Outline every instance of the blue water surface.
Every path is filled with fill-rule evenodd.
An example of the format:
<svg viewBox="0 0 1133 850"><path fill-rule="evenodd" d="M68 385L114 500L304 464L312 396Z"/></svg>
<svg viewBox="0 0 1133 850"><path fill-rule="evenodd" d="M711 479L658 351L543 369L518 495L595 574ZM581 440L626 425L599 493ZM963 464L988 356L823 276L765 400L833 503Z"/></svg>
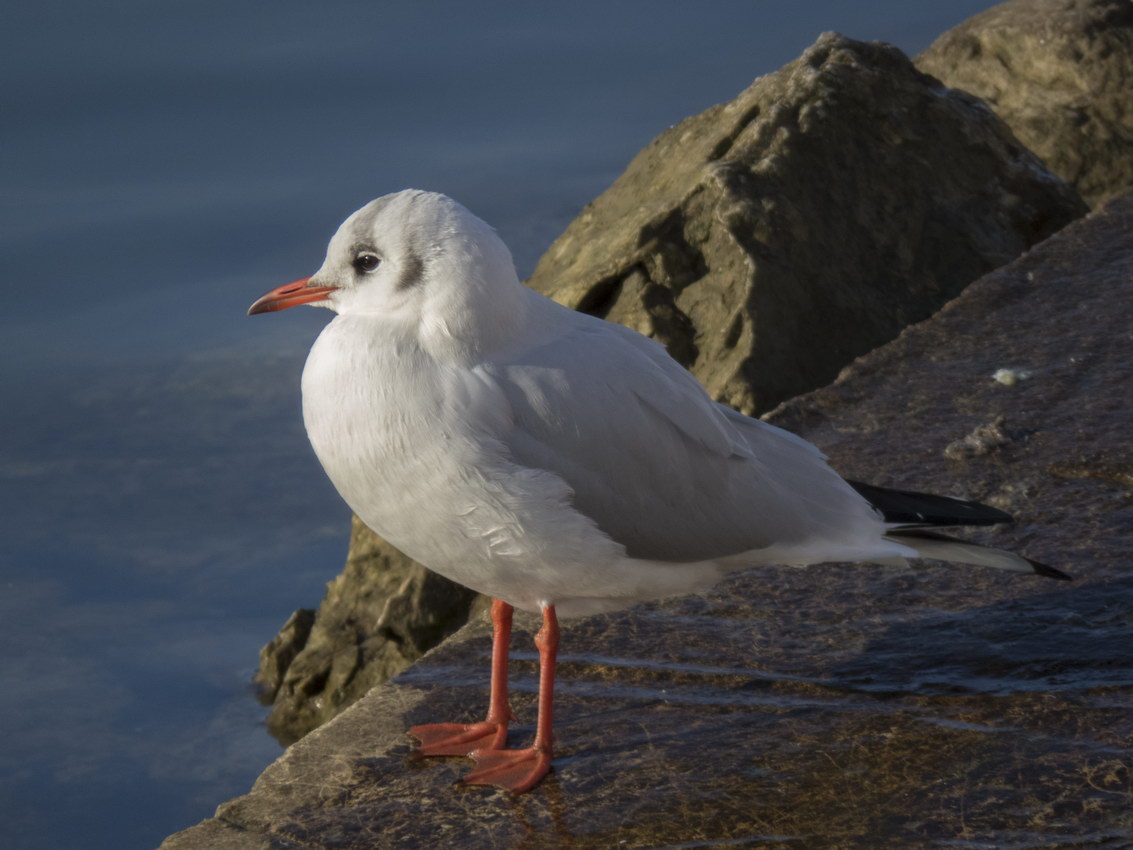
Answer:
<svg viewBox="0 0 1133 850"><path fill-rule="evenodd" d="M244 309L262 291L314 271L338 222L371 197L410 186L450 193L497 227L525 275L548 244L653 136L684 117L724 100L801 53L824 29L917 51L986 2L788 0L505 2L274 2L25 0L7 5L0 31L0 259L0 637L0 845L8 850L145 848L211 814L218 803L245 790L278 752L249 684L258 651L295 607L316 605L346 553L348 515L313 458L301 429L297 381L305 351L330 314L310 308L249 320Z"/></svg>

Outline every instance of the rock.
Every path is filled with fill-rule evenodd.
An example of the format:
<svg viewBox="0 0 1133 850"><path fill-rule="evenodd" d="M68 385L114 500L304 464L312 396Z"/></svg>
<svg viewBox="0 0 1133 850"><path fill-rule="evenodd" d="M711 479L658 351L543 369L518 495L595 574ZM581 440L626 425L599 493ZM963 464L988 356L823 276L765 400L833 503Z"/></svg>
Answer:
<svg viewBox="0 0 1133 850"><path fill-rule="evenodd" d="M1011 442L1012 438L1005 430L1005 416L996 416L993 421L976 427L973 431L962 438L951 443L943 449L945 456L954 460L962 460L987 454L994 450Z"/></svg>
<svg viewBox="0 0 1133 850"><path fill-rule="evenodd" d="M259 668L254 680L259 687L262 699L267 703L274 701L285 681L287 672L295 659L308 643L315 620L316 611L309 609L298 609L291 615L275 638L262 648L259 655Z"/></svg>
<svg viewBox="0 0 1133 850"><path fill-rule="evenodd" d="M750 414L832 380L846 362L894 337L906 324L925 318L979 275L1002 264L1086 211L1075 191L1047 172L984 105L966 94L944 90L895 48L826 34L799 59L758 80L733 101L688 119L655 139L610 188L584 210L547 252L528 284L564 303L656 336L720 400ZM384 589L402 588L402 581L441 583L356 524L349 569L319 608L310 646L300 651L276 696L269 725L286 741L301 735L413 660L428 645L412 639L385 645L385 631L406 631L388 618L382 626L366 619L384 611ZM448 590L445 623L457 623L473 597ZM355 596L371 600L360 608Z"/></svg>
<svg viewBox="0 0 1133 850"><path fill-rule="evenodd" d="M263 699L273 705L268 721L269 732L288 745L350 705L372 687L406 668L427 650L465 624L478 609L479 595L425 569L380 540L354 517L349 555L343 573L330 584L317 614L303 609L292 615L278 636L262 649L257 677Z"/></svg>
<svg viewBox="0 0 1133 850"><path fill-rule="evenodd" d="M833 385L783 404L768 418L821 445L842 472L865 480L979 498L1017 513L1017 524L972 535L1026 553L1077 574L1074 584L957 565L918 564L915 569L859 565L759 569L732 578L711 593L563 623L556 719L558 753L551 776L522 799L498 791L452 787L471 764L464 759L412 761L403 729L420 722L480 720L486 707L489 641L481 618L291 748L261 776L250 793L220 806L215 818L166 840L164 850L215 848L530 847L761 846L769 847L1126 846L1133 827L1129 795L1133 757L1133 578L1129 571L1129 530L1133 525L1133 472L1130 266L1133 261L1133 193L1120 199L971 286L939 313L849 366ZM516 746L532 735L536 673L529 617L517 620L513 671ZM1019 437L986 454L950 460L943 447L1002 415ZM1034 377L1009 388L988 378L1003 362L1030 369Z"/></svg>
<svg viewBox="0 0 1133 850"><path fill-rule="evenodd" d="M1133 5L1127 0L1011 0L977 15L942 35L916 59L918 67L951 87L971 92L987 101L1023 144L1039 155L1051 170L1073 185L1093 207L1133 186Z"/></svg>
<svg viewBox="0 0 1133 850"><path fill-rule="evenodd" d="M947 91L921 73L896 48L825 34L797 60L755 82L731 102L688 119L658 137L632 161L624 174L574 221L545 254L528 284L565 304L628 325L667 344L671 355L692 371L715 398L749 414L765 411L787 398L830 382L847 362L896 336L907 324L925 318L980 275L1011 260L1085 211L1076 194L1051 175L980 102L961 93Z"/></svg>

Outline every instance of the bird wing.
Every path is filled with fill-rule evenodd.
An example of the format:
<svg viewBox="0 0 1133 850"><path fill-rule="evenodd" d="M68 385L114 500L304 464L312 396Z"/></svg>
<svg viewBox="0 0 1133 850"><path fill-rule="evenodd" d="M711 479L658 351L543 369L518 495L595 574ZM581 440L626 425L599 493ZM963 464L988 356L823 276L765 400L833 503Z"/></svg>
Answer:
<svg viewBox="0 0 1133 850"><path fill-rule="evenodd" d="M800 438L717 405L691 375L668 356L659 344L620 326L581 316L564 332L479 366L485 380L492 381L510 408L509 430L498 436L518 464L555 473L573 490L573 506L636 558L672 562L709 560L806 539L827 522L823 513L836 501L837 525L864 514L869 507L827 467L820 452Z"/></svg>

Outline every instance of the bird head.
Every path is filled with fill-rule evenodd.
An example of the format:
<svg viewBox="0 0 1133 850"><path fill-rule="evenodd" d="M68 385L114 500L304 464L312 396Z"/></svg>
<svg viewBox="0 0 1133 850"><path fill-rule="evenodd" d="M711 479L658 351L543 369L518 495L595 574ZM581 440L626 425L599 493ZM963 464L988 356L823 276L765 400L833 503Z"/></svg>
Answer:
<svg viewBox="0 0 1133 850"><path fill-rule="evenodd" d="M314 274L269 291L249 308L249 315L276 311L303 304L327 307L342 315L363 314L413 329L418 336L441 347L455 343L480 349L499 340L500 334L522 317L524 288L518 282L510 252L491 227L446 195L407 189L374 200L348 217L331 239L323 266Z"/></svg>

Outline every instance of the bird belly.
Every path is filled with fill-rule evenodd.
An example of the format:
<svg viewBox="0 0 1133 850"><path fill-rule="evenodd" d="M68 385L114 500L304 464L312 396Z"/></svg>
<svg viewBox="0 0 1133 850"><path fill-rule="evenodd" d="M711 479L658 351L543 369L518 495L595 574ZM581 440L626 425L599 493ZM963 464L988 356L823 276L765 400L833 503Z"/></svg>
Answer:
<svg viewBox="0 0 1133 850"><path fill-rule="evenodd" d="M600 589L611 563L624 558L624 551L572 507L570 488L554 474L514 464L484 424L485 412L463 408L462 394L447 383L443 372L412 350L389 351L378 345L336 345L333 322L312 350L303 375L304 420L313 449L340 495L367 526L414 560L456 582L531 611L588 587Z"/></svg>

